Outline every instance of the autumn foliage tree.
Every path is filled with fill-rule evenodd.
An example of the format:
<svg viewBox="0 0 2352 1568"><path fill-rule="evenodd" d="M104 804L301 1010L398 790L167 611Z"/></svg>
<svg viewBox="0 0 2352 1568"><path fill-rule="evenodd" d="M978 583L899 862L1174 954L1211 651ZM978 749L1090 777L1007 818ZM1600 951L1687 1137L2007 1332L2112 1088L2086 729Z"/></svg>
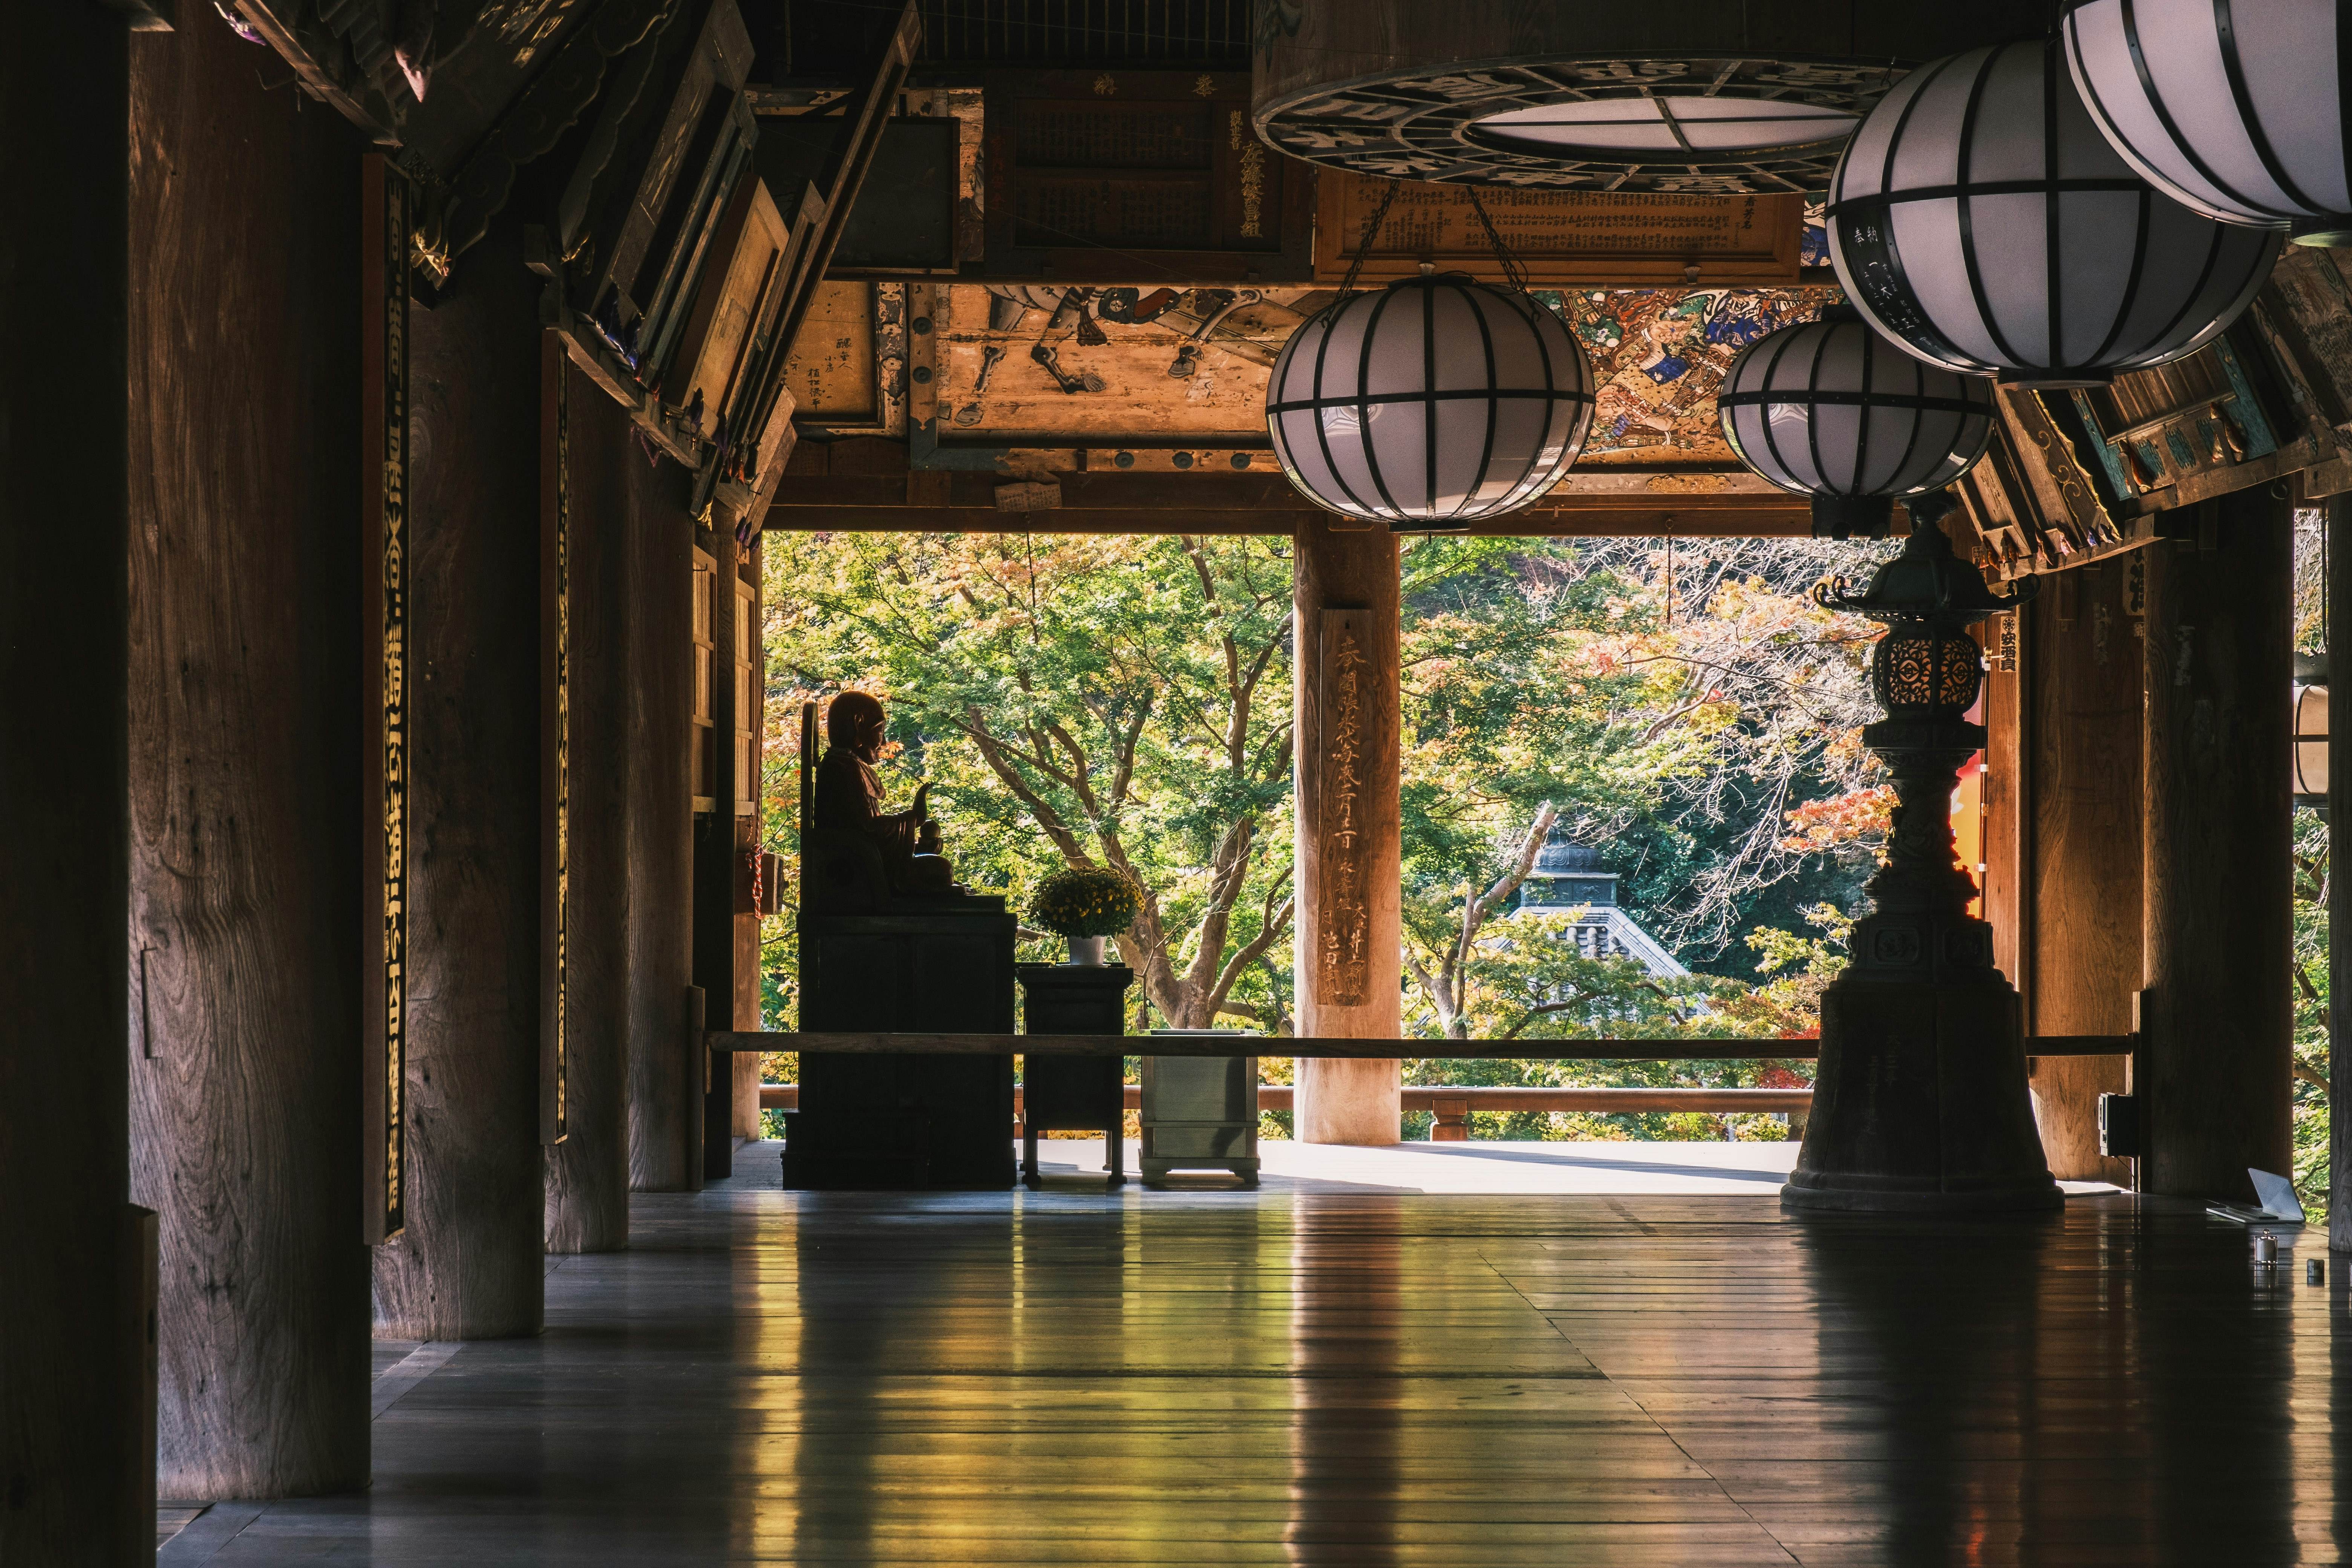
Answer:
<svg viewBox="0 0 2352 1568"><path fill-rule="evenodd" d="M1290 567L1286 545L1271 540L1000 535L772 535L766 554L772 702L860 685L889 702L896 749L884 772L906 794L924 776L965 880L1005 889L1019 901L1035 879L1058 867L1111 867L1144 888L1144 910L1117 946L1156 1012L1172 1026L1207 1027L1223 1016L1279 1023L1290 916Z"/></svg>

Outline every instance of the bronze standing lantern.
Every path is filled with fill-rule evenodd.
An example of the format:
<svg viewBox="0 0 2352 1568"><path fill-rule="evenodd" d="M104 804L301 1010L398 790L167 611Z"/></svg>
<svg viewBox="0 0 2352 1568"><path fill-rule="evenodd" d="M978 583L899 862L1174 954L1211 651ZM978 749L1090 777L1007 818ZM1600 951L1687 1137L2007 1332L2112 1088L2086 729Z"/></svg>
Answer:
<svg viewBox="0 0 2352 1568"><path fill-rule="evenodd" d="M1967 912L1977 884L1958 860L1949 808L1959 769L1986 741L1985 729L1966 718L1981 688L1981 654L1966 628L2031 598L2032 585L2007 598L1990 593L1979 571L1956 555L1939 523L1957 505L1941 490L1911 501L1912 532L1903 553L1880 567L1860 595L1842 580L1815 589L1817 603L1878 620L1890 629L1873 653L1873 689L1887 716L1863 730L1864 743L1887 765L1896 796L1885 862L1866 886L1874 909L1853 927L1850 966L1823 992L1821 1048L1813 1107L1797 1165L1781 1194L1795 1208L1934 1212L2055 1207L2062 1200L2042 1153L2027 1089L2019 995L1993 963L1990 926Z"/></svg>

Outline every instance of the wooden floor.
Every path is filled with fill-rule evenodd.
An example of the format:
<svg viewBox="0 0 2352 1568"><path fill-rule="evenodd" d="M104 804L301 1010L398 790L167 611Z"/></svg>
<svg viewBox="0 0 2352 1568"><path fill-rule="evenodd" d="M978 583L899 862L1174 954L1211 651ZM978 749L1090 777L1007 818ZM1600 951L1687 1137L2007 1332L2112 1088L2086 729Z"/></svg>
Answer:
<svg viewBox="0 0 2352 1568"><path fill-rule="evenodd" d="M817 1196L733 1188L637 1200L634 1251L560 1260L549 1277L548 1331L538 1340L382 1349L370 1496L209 1509L163 1547L163 1563L570 1564L1585 1564L2263 1563L2333 1561L2352 1530L2352 1347L2344 1286L2251 1267L2243 1230L2122 1196L2075 1196L2061 1217L1942 1224L1789 1218L1771 1196L1485 1196L1303 1191L1092 1194L1062 1183L1044 1194Z"/></svg>

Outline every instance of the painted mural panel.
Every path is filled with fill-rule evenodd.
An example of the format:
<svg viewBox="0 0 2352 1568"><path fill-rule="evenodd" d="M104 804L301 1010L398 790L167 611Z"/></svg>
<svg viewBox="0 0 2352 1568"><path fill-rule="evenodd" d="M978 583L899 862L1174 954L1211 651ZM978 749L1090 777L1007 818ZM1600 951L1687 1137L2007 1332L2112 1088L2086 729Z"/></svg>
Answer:
<svg viewBox="0 0 2352 1568"><path fill-rule="evenodd" d="M957 285L936 290L930 365L938 438L944 444L1029 447L1263 446L1263 402L1272 366L1291 332L1336 297L1335 290L1297 288L1076 288ZM1779 326L1811 319L1838 295L1833 289L1537 290L1537 299L1569 316L1594 363L1600 401L1585 466L1731 469L1738 464L1716 428L1715 392L1738 350Z"/></svg>

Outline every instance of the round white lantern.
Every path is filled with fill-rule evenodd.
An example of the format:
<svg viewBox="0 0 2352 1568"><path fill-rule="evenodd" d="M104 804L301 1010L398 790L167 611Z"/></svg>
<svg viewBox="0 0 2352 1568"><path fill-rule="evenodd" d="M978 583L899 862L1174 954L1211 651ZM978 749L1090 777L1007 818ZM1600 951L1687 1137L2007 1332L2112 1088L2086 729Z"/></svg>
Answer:
<svg viewBox="0 0 2352 1568"><path fill-rule="evenodd" d="M2329 791L2329 657L2325 651L2315 654L2298 653L2294 658L2292 793L2296 804L2326 807Z"/></svg>
<svg viewBox="0 0 2352 1568"><path fill-rule="evenodd" d="M1921 362L1880 337L1851 308L1835 307L1820 321L1782 328L1746 347L1733 363L1717 395L1718 417L1727 440L1750 469L1782 489L1812 495L1815 534L1822 537L1883 536L1888 531L1894 499L1944 487L1973 467L1989 446L1994 413L1990 383Z"/></svg>
<svg viewBox="0 0 2352 1568"><path fill-rule="evenodd" d="M2119 153L2161 191L2206 216L2231 224L2288 227L2306 244L2352 244L2352 168L2347 163L2339 6L2332 0L2089 0L2070 8L2062 28L2073 77L2096 121Z"/></svg>
<svg viewBox="0 0 2352 1568"><path fill-rule="evenodd" d="M1581 346L1559 317L1528 297L1450 274L1410 278L1374 293L1348 296L1301 325L1282 352L1270 379L1265 416L1274 450L1295 487L1328 510L1407 531L1442 531L1515 510L1541 495L1572 465L1583 444L1594 405L1593 374Z"/></svg>
<svg viewBox="0 0 2352 1568"><path fill-rule="evenodd" d="M2008 44L1951 56L1908 75L1872 110L1841 158L1827 210L1832 258L1850 298L1879 330L1931 363L2028 387L2101 385L2118 373L2165 363L2199 349L2239 314L2266 278L2283 240L2277 232L2221 225L2158 193L2111 148L2084 107L2054 40Z"/></svg>

